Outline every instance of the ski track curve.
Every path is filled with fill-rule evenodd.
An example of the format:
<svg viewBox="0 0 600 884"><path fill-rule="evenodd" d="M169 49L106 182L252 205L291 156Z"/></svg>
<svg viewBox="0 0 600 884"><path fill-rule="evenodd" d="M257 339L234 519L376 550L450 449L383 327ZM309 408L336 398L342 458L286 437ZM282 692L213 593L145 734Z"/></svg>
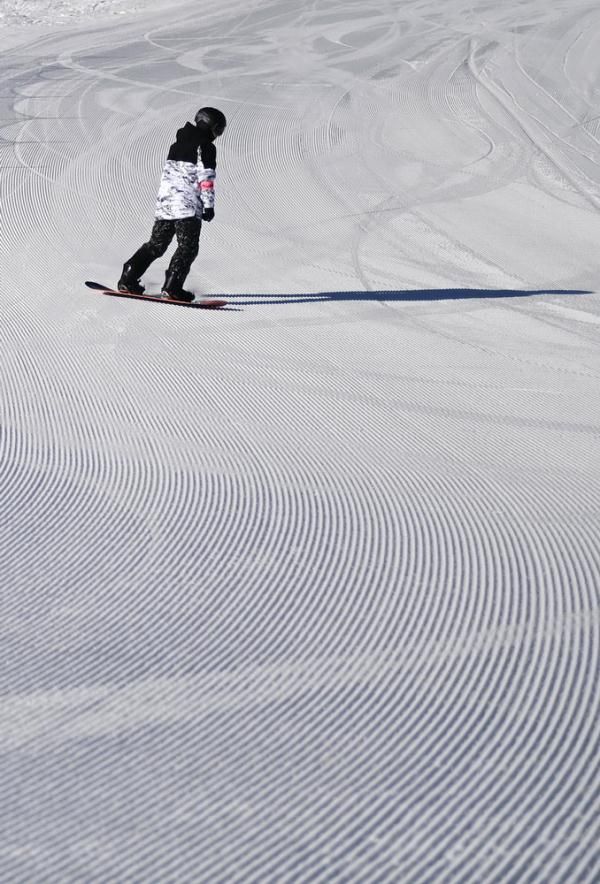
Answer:
<svg viewBox="0 0 600 884"><path fill-rule="evenodd" d="M0 630L4 651L0 677L1 813L0 876L3 880L360 881L591 881L598 877L599 611L597 349L600 312L589 255L600 229L583 183L598 187L591 64L600 31L600 17L590 2L558 2L551 12L531 0L507 8L488 2L414 0L402 7L318 1L305 7L274 1L214 8L199 23L193 3L125 21L92 23L33 37L0 60L0 253L3 258L0 423ZM231 123L220 147L217 221L204 229L190 282L205 294L225 293L237 310L214 313L120 301L81 290L85 277L113 283L122 261L148 236L165 147L198 102L223 106ZM483 297L492 289L521 289L519 298ZM147 273L148 288L160 285L163 261ZM410 300L410 291L438 290L438 297ZM463 300L463 289L482 289L482 298Z"/></svg>

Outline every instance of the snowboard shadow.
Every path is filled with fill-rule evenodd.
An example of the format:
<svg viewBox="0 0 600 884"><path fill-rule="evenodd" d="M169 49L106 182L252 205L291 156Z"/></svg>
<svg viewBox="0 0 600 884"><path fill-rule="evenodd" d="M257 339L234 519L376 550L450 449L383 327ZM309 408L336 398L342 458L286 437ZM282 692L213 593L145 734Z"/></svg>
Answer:
<svg viewBox="0 0 600 884"><path fill-rule="evenodd" d="M229 300L234 298L236 306L248 306L262 303L275 304L291 304L321 302L352 301L380 301L413 302L452 300L511 298L520 298L538 295L568 295L589 294L593 292L586 290L547 289L528 290L448 288L446 289L354 291L325 292L298 294L245 294L237 295L228 293L221 296Z"/></svg>

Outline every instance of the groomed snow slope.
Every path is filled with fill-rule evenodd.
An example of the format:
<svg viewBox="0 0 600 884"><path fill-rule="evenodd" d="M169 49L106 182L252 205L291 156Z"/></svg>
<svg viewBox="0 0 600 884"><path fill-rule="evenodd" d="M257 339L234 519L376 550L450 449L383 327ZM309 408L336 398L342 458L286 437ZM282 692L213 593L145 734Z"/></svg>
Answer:
<svg viewBox="0 0 600 884"><path fill-rule="evenodd" d="M338 2L157 3L142 16L100 17L54 28L1 31L0 477L1 881L391 881L598 881L599 430L600 328L600 9L584 0ZM160 168L174 131L204 103L222 107L231 123L220 145L217 218L202 231L201 253L188 281L198 292L227 295L232 309L216 313L103 297L82 287L85 278L115 284L121 264L149 235ZM146 274L149 289L161 285L164 259Z"/></svg>

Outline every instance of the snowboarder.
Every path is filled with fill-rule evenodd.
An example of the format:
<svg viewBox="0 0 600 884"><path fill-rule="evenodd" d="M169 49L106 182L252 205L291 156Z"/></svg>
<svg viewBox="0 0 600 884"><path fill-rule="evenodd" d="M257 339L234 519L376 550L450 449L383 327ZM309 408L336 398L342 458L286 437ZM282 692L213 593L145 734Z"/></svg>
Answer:
<svg viewBox="0 0 600 884"><path fill-rule="evenodd" d="M119 291L141 294L145 291L139 280L151 263L165 253L174 236L177 240L177 248L169 264L161 294L172 299L193 301L195 296L183 288L183 284L198 253L202 221L210 222L214 217L214 190L216 163L216 149L213 141L225 131L226 119L223 113L216 108L204 107L195 115L195 124L188 122L177 131L175 142L171 145L162 175L156 205L155 220L150 239L139 248L132 257L125 262L118 286Z"/></svg>

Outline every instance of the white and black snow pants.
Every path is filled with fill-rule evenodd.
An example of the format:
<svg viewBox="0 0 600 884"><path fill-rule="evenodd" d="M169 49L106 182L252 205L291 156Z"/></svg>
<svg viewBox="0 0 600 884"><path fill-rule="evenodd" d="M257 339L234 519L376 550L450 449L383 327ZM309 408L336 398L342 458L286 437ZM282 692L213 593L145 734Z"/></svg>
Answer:
<svg viewBox="0 0 600 884"><path fill-rule="evenodd" d="M177 280L178 285L182 286L199 251L199 240L201 229L201 219L197 217L188 217L180 219L156 219L148 242L144 243L126 263L130 264L135 275L139 279L154 260L162 256L166 251L175 235L177 242L177 247L170 262L166 275Z"/></svg>

